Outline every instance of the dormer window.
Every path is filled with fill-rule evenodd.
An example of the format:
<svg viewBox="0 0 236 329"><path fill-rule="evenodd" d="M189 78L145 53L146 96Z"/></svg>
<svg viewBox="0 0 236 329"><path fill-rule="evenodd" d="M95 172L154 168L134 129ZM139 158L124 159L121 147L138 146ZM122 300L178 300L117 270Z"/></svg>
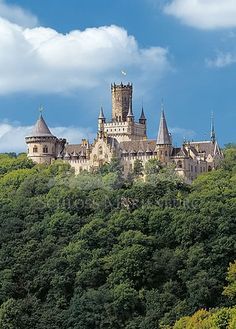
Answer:
<svg viewBox="0 0 236 329"><path fill-rule="evenodd" d="M38 147L35 145L33 148L33 153L37 153L38 151Z"/></svg>

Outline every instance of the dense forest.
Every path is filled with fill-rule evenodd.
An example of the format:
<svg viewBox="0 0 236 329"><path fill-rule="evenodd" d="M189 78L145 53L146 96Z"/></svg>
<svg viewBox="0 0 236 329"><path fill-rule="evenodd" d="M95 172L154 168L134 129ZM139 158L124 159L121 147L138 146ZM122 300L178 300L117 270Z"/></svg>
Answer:
<svg viewBox="0 0 236 329"><path fill-rule="evenodd" d="M236 329L236 247L236 148L232 145L225 150L225 158L220 169L202 175L189 187L174 172L172 167L163 167L156 161L149 162L145 168L145 182L142 176L143 169L137 161L133 173L124 180L117 160L103 167L98 172L90 173L84 172L76 176L67 164L56 160L51 166L35 165L23 155L0 155L0 329L141 329L196 329Z"/></svg>

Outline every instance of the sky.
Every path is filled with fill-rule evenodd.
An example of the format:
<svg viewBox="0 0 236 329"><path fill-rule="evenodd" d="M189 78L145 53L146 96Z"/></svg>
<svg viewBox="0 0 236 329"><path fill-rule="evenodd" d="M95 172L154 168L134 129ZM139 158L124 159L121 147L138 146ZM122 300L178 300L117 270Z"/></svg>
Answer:
<svg viewBox="0 0 236 329"><path fill-rule="evenodd" d="M117 1L103 0L42 0L38 1L26 0L0 0L0 152L18 152L25 151L24 137L29 134L39 114L39 107L44 106L44 116L53 133L58 137L66 138L71 143L79 143L83 137L92 139L96 136L98 111L102 105L108 121L111 116L111 98L110 89L111 83L132 82L134 89L133 101L135 115L138 120L143 103L148 122L148 136L154 140L157 135L162 99L163 101L167 120L175 145L181 144L183 140L209 140L211 111L214 112L216 131L220 145L235 141L236 105L236 0L121 0ZM120 71L125 71L127 75L122 75Z"/></svg>

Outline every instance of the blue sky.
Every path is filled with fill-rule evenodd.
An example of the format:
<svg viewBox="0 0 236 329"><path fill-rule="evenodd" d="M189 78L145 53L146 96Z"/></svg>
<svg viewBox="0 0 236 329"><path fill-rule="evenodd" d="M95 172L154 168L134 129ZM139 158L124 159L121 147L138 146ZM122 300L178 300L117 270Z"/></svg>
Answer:
<svg viewBox="0 0 236 329"><path fill-rule="evenodd" d="M82 137L93 138L97 128L97 115L102 104L109 120L111 109L110 82L134 82L134 107L137 118L139 114L143 99L145 111L148 119L148 131L150 138L156 138L160 112L161 99L163 98L169 127L173 134L175 144L180 144L184 138L201 140L209 138L210 116L214 110L218 138L221 145L230 142L235 142L236 102L236 2L232 0L174 0L167 1L153 0L120 0L116 2L105 0L42 0L38 1L26 0L0 0L0 152L24 150L24 135L29 132L38 115L38 108L42 103L45 108L44 115L49 125L58 137L67 137L69 142L79 142ZM121 76L121 69L128 73L125 78Z"/></svg>

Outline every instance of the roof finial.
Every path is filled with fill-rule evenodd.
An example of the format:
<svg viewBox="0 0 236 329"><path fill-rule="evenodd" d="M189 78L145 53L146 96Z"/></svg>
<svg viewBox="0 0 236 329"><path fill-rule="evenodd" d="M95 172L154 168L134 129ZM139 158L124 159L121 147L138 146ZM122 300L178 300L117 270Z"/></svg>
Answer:
<svg viewBox="0 0 236 329"><path fill-rule="evenodd" d="M42 104L39 106L39 112L42 117L42 114L44 110L44 108Z"/></svg>
<svg viewBox="0 0 236 329"><path fill-rule="evenodd" d="M212 110L211 115L211 140L214 144L216 140L215 126L214 119L214 113Z"/></svg>

